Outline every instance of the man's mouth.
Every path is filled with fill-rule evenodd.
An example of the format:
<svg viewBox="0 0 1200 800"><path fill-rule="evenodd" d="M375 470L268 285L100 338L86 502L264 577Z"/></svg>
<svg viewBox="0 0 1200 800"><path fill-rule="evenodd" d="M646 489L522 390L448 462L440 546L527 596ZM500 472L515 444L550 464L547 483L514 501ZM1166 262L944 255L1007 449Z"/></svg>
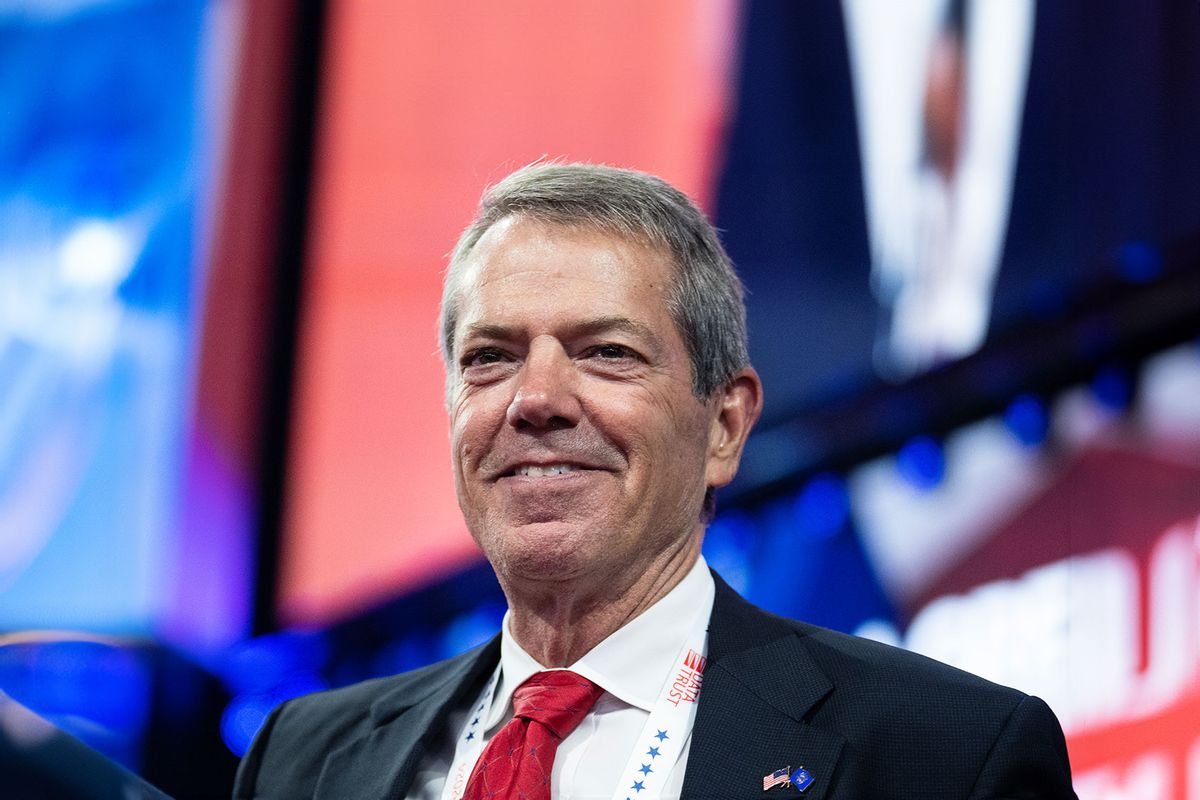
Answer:
<svg viewBox="0 0 1200 800"><path fill-rule="evenodd" d="M535 465L522 465L517 467L513 470L512 475L526 477L540 477L567 474L567 473L579 471L580 467L572 464L554 464L545 466Z"/></svg>

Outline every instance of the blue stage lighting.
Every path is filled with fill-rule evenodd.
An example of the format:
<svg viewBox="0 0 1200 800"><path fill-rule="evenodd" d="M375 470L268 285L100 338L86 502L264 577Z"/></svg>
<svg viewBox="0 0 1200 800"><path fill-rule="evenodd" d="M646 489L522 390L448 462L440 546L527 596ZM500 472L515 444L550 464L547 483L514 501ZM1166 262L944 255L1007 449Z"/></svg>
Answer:
<svg viewBox="0 0 1200 800"><path fill-rule="evenodd" d="M1159 277L1163 268L1163 257L1159 250L1149 243L1142 241L1131 241L1123 245L1118 252L1117 266L1120 273L1126 280L1135 283L1147 283Z"/></svg>
<svg viewBox="0 0 1200 800"><path fill-rule="evenodd" d="M99 640L56 639L49 638L0 646L0 691L109 756L129 766L135 766L138 743L150 716L152 673L143 653L134 648Z"/></svg>
<svg viewBox="0 0 1200 800"><path fill-rule="evenodd" d="M749 591L751 566L750 561L754 546L758 537L757 528L753 517L742 511L732 511L718 515L708 527L703 544L703 554L710 567L717 571L732 587L743 593Z"/></svg>
<svg viewBox="0 0 1200 800"><path fill-rule="evenodd" d="M922 491L928 491L937 487L945 476L945 457L941 445L930 436L922 435L913 438L900 449L896 458L896 465L900 475L915 488Z"/></svg>
<svg viewBox="0 0 1200 800"><path fill-rule="evenodd" d="M1091 390L1094 397L1102 404L1111 409L1120 411L1127 408L1132 398L1133 388L1133 380L1128 370L1120 367L1112 366L1101 369L1091 381Z"/></svg>
<svg viewBox="0 0 1200 800"><path fill-rule="evenodd" d="M231 752L242 757L269 714L276 706L289 699L330 688L328 684L317 675L310 672L298 671L282 677L279 683L267 691L239 694L230 701L222 715L221 724L222 739Z"/></svg>
<svg viewBox="0 0 1200 800"><path fill-rule="evenodd" d="M268 694L253 694L236 696L228 705L223 713L220 725L222 739L230 751L239 757L243 756L275 704Z"/></svg>
<svg viewBox="0 0 1200 800"><path fill-rule="evenodd" d="M462 653L485 642L495 635L499 629L506 607L501 603L489 602L480 605L470 611L460 615L450 622L443 634L441 644L441 658L447 658Z"/></svg>
<svg viewBox="0 0 1200 800"><path fill-rule="evenodd" d="M1004 422L1011 433L1023 444L1029 446L1039 446L1046 438L1049 426L1049 417L1045 404L1034 395L1025 394L1015 399L1004 412Z"/></svg>
<svg viewBox="0 0 1200 800"><path fill-rule="evenodd" d="M382 675L395 674L425 666L439 659L439 652L433 634L419 629L385 645L371 660L370 667L372 675Z"/></svg>
<svg viewBox="0 0 1200 800"><path fill-rule="evenodd" d="M845 482L841 477L830 473L825 473L815 477L806 484L796 499L795 507L798 529L802 534L811 539L826 539L837 535L847 523L850 511L849 498Z"/></svg>
<svg viewBox="0 0 1200 800"><path fill-rule="evenodd" d="M265 692L281 684L292 673L312 673L322 668L328 658L328 643L323 633L312 631L284 631L278 633L245 641L231 648L219 669L222 677L231 689L239 693Z"/></svg>

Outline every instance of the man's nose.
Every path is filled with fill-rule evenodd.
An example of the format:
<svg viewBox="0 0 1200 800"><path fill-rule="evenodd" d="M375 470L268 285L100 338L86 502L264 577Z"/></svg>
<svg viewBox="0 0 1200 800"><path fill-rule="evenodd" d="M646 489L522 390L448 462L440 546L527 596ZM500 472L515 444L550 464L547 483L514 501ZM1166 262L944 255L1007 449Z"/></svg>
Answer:
<svg viewBox="0 0 1200 800"><path fill-rule="evenodd" d="M552 340L535 340L517 377L517 388L508 408L506 418L509 424L517 428L553 429L574 427L579 422L581 411L576 382L578 377L571 359L559 342Z"/></svg>

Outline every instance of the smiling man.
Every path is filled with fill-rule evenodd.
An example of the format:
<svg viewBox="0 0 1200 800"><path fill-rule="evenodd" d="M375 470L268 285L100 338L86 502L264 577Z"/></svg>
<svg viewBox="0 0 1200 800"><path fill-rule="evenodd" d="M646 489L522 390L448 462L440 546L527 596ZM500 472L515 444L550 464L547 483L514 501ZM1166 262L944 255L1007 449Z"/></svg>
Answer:
<svg viewBox="0 0 1200 800"><path fill-rule="evenodd" d="M695 391L687 346L668 309L673 264L669 253L649 242L616 238L608 232L510 215L486 229L453 282L445 307L455 309L447 326L451 428L457 490L468 526L495 569L510 603L509 631L540 664L568 666L668 593L697 562L703 529L702 510L706 490L730 482L747 433L758 412L761 394L757 375L744 365L718 377L718 389L701 396Z"/></svg>
<svg viewBox="0 0 1200 800"><path fill-rule="evenodd" d="M480 649L415 672L290 701L273 712L239 770L236 797L411 798L735 798L771 792L818 798L1074 798L1061 729L1042 701L903 651L772 616L743 601L706 566L699 550L716 491L731 481L762 402L761 382L748 362L741 286L711 224L683 194L651 175L601 166L543 163L520 170L489 190L451 257L443 295L442 328L455 481L466 524L494 568L510 605L499 636Z"/></svg>

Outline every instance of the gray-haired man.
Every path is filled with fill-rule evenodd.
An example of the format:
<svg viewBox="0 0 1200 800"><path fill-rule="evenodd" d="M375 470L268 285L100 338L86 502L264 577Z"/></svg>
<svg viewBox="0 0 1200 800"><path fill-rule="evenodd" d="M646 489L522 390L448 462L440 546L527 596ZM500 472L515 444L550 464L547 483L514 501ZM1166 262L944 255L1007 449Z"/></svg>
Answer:
<svg viewBox="0 0 1200 800"><path fill-rule="evenodd" d="M748 363L741 286L710 224L685 196L661 180L641 173L591 165L543 164L521 169L488 191L453 254L443 297L442 328L455 481L466 524L494 568L510 605L500 635L482 648L422 670L291 701L274 711L241 767L237 797L581 798L732 797L800 791L808 798L1074 798L1061 729L1043 702L903 651L772 616L746 603L706 568L699 551L715 490L731 481L762 402L761 381Z"/></svg>

